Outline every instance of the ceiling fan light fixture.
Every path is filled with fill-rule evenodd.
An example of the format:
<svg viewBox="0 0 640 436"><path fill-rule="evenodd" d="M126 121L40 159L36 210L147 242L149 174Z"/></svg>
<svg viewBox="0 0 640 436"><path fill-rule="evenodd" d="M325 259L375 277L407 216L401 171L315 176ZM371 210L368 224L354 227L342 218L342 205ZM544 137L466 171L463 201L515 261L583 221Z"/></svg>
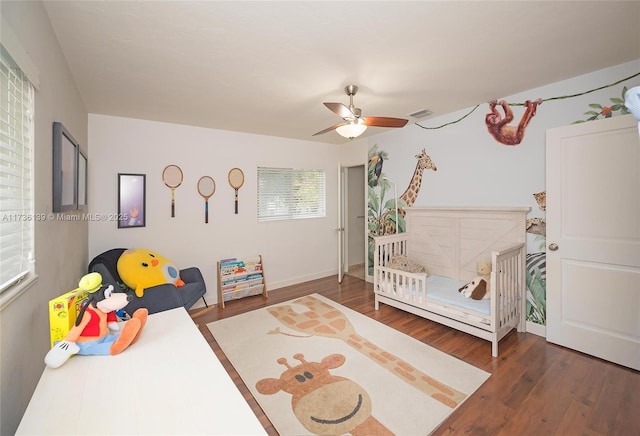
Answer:
<svg viewBox="0 0 640 436"><path fill-rule="evenodd" d="M353 97L359 88L354 85L350 85L345 88L345 91L350 98L349 107L341 103L325 102L324 105L330 110L342 118L341 122L312 135L315 136L335 130L342 136L349 139L353 139L363 134L366 130L368 126L391 128L400 128L405 126L409 120L400 118L367 116L365 119L361 117L361 110L354 105Z"/></svg>
<svg viewBox="0 0 640 436"><path fill-rule="evenodd" d="M336 128L337 133L344 137L349 139L353 139L359 136L365 132L368 127L363 123L362 119L358 119L353 121L348 124L343 125Z"/></svg>

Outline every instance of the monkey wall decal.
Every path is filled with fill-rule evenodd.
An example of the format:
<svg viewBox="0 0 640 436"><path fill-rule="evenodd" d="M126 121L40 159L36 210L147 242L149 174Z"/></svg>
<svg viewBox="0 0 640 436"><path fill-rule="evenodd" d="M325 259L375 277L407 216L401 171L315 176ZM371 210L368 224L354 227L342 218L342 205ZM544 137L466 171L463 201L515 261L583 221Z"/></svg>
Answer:
<svg viewBox="0 0 640 436"><path fill-rule="evenodd" d="M514 126L507 125L514 119L513 113L507 102L503 100L498 101L494 100L489 103L489 107L491 112L486 115L485 121L490 134L499 142L505 145L513 146L520 144L524 136L525 130L532 118L536 113L537 106L542 104L542 99L539 98L534 101L527 100L524 105L526 109L518 125ZM501 116L496 107L498 105L502 106L504 113L504 118Z"/></svg>

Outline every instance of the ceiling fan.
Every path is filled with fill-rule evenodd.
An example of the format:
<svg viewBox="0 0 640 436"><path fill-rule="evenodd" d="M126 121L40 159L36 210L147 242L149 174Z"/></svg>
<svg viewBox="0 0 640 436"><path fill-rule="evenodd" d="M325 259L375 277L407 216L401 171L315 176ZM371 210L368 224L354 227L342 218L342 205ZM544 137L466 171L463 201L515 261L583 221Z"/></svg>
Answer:
<svg viewBox="0 0 640 436"><path fill-rule="evenodd" d="M347 138L352 139L362 134L366 130L367 126L384 127L397 128L405 126L409 120L405 119L388 117L361 117L361 108L356 108L353 103L353 96L358 92L358 87L354 85L349 85L345 87L345 92L350 98L350 103L348 107L341 103L324 103L325 106L338 115L343 118L343 122L334 125L318 132L313 135L314 136L326 133L335 130L342 136Z"/></svg>

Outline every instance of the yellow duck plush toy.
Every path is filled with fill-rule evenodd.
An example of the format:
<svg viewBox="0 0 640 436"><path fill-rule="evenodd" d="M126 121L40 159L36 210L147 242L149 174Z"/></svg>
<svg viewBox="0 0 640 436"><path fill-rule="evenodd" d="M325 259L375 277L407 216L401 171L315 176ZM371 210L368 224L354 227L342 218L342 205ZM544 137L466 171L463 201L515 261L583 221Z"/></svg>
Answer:
<svg viewBox="0 0 640 436"><path fill-rule="evenodd" d="M144 295L144 289L161 284L170 283L176 286L181 286L185 283L179 278L179 270L175 264L167 258L151 250L138 248L139 249L125 250L119 258L117 264L118 273L126 285L135 291L136 296L141 297Z"/></svg>

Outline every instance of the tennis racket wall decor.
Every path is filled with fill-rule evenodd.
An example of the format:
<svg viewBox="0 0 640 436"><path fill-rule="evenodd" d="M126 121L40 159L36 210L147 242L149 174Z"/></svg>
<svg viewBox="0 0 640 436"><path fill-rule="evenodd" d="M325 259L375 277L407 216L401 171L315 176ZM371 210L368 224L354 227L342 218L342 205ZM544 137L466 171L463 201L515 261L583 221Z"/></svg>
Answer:
<svg viewBox="0 0 640 436"><path fill-rule="evenodd" d="M242 170L238 168L232 168L228 174L228 181L230 185L235 191L235 214L238 214L238 192L239 188L243 186L244 180L244 174Z"/></svg>
<svg viewBox="0 0 640 436"><path fill-rule="evenodd" d="M197 187L199 194L204 198L205 202L205 223L208 223L209 215L208 199L215 193L216 186L213 178L209 176L203 176L198 180Z"/></svg>
<svg viewBox="0 0 640 436"><path fill-rule="evenodd" d="M171 189L171 217L175 217L175 189L179 187L183 180L183 173L179 166L175 165L167 165L164 169L162 173L162 178L165 185Z"/></svg>

